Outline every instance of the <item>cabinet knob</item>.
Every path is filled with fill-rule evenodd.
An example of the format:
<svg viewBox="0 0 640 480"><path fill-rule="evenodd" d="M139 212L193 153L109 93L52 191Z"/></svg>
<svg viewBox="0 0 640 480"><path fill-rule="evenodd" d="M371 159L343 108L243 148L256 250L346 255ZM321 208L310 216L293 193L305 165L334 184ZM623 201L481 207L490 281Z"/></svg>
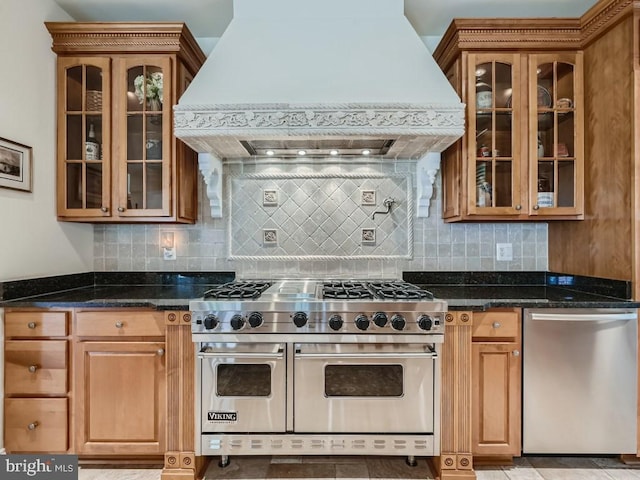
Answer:
<svg viewBox="0 0 640 480"><path fill-rule="evenodd" d="M520 204L517 204L515 207L516 210L519 211L523 208L522 207Z"/></svg>
<svg viewBox="0 0 640 480"><path fill-rule="evenodd" d="M115 323L115 327L119 329L123 327L123 323L124 322L118 321Z"/></svg>
<svg viewBox="0 0 640 480"><path fill-rule="evenodd" d="M35 329L36 327L36 323L34 322L29 322L28 325L27 325L29 329Z"/></svg>
<svg viewBox="0 0 640 480"><path fill-rule="evenodd" d="M533 208L533 210L539 210L540 207L538 205L534 205Z"/></svg>
<svg viewBox="0 0 640 480"><path fill-rule="evenodd" d="M101 211L105 213L108 212L109 208L108 210L108 207L103 207L105 206L101 207Z"/></svg>
<svg viewBox="0 0 640 480"><path fill-rule="evenodd" d="M37 365L31 365L28 367L28 371L31 373L35 373L37 371L38 367Z"/></svg>
<svg viewBox="0 0 640 480"><path fill-rule="evenodd" d="M124 212L125 210L125 208L123 207L119 207L117 208L118 212Z"/></svg>
<svg viewBox="0 0 640 480"><path fill-rule="evenodd" d="M163 356L165 354L165 350L163 348L159 348L161 349L158 349L156 353L157 353L158 356Z"/></svg>
<svg viewBox="0 0 640 480"><path fill-rule="evenodd" d="M39 422L38 421L34 421L27 426L28 430L34 430L39 426Z"/></svg>
<svg viewBox="0 0 640 480"><path fill-rule="evenodd" d="M513 356L518 357L520 354L519 350L515 350L512 352Z"/></svg>
<svg viewBox="0 0 640 480"><path fill-rule="evenodd" d="M494 322L492 325L493 328L496 329L500 328L501 326L502 325L498 322Z"/></svg>

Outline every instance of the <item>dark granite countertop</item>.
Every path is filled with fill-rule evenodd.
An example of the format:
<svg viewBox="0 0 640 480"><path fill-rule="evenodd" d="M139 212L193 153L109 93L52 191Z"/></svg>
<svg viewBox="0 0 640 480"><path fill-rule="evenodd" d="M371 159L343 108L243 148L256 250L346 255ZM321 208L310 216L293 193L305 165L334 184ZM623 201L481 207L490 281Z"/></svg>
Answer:
<svg viewBox="0 0 640 480"><path fill-rule="evenodd" d="M402 279L416 284L433 293L435 297L446 301L451 310L482 310L501 307L543 308L640 308L640 302L630 302L630 283L541 272L405 272ZM201 298L206 290L234 279L233 272L218 272L183 274L170 273L102 272L53 277L0 284L0 307L31 308L152 308L160 310L188 310L190 300Z"/></svg>
<svg viewBox="0 0 640 480"><path fill-rule="evenodd" d="M490 308L510 307L533 308L640 308L640 302L630 301L631 293L631 282L579 276L550 272L405 272L402 279L416 284L429 291L437 298L446 300L450 310L484 310Z"/></svg>
<svg viewBox="0 0 640 480"><path fill-rule="evenodd" d="M484 310L490 308L508 307L539 308L639 308L640 303L622 299L549 286L459 286L427 285L422 284L421 287L429 291L437 298L446 300L450 310Z"/></svg>
<svg viewBox="0 0 640 480"><path fill-rule="evenodd" d="M188 310L190 300L202 297L206 291L216 285L231 281L236 277L233 272L174 273L171 272L102 272L98 273L70 275L12 282L0 286L0 307L11 308L150 308L161 310Z"/></svg>
<svg viewBox="0 0 640 480"><path fill-rule="evenodd" d="M189 310L189 300L202 297L205 291L214 285L149 285L137 286L127 285L125 286L92 286L71 290L23 298L0 303L5 308L13 307L52 308L69 308L90 307L103 308L124 307L152 308L160 310Z"/></svg>

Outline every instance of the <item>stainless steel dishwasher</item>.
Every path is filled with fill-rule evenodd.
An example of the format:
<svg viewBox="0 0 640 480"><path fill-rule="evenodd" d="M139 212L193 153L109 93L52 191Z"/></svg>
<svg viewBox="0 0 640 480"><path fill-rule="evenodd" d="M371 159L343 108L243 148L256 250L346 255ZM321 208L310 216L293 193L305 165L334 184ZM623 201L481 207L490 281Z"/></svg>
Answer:
<svg viewBox="0 0 640 480"><path fill-rule="evenodd" d="M637 408L637 309L525 309L523 329L523 453L560 454L636 454Z"/></svg>

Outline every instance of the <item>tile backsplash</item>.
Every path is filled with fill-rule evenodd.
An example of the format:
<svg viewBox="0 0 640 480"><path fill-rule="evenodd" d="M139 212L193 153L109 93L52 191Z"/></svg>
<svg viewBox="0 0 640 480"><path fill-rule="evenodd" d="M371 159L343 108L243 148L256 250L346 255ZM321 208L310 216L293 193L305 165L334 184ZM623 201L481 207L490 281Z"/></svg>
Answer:
<svg viewBox="0 0 640 480"><path fill-rule="evenodd" d="M378 161L374 159L366 162L316 162L308 160L296 163L271 161L258 163L247 161L225 164L225 184L223 218L211 218L208 199L201 187L199 220L195 225L95 225L94 270L99 271L235 271L239 278L293 277L358 278L375 277L398 278L406 271L543 271L548 269L547 223L483 223L449 224L443 222L441 215L441 178L437 175L428 218L416 218L412 207L416 194L415 161ZM168 231L175 232L177 260L164 260L159 235ZM513 260L497 261L496 243L512 243ZM371 216L374 210L386 210L382 205L385 197L397 197L399 202L392 205L392 214Z"/></svg>

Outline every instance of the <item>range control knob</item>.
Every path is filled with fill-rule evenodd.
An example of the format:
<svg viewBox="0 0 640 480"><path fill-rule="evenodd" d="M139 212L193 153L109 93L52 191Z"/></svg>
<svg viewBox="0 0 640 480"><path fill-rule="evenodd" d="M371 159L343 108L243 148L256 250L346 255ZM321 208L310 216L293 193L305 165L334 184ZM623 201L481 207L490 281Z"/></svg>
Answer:
<svg viewBox="0 0 640 480"><path fill-rule="evenodd" d="M433 320L429 315L423 314L418 317L417 323L420 329L428 331L432 329L433 325Z"/></svg>
<svg viewBox="0 0 640 480"><path fill-rule="evenodd" d="M359 314L355 319L355 324L357 328L364 331L368 328L370 323L368 317L363 314Z"/></svg>
<svg viewBox="0 0 640 480"><path fill-rule="evenodd" d="M263 316L261 313L257 312L252 312L248 317L248 322L251 327L254 328L261 326L263 323Z"/></svg>
<svg viewBox="0 0 640 480"><path fill-rule="evenodd" d="M245 324L245 321L243 317L239 314L235 314L231 319L230 323L233 330L239 330L243 328Z"/></svg>
<svg viewBox="0 0 640 480"><path fill-rule="evenodd" d="M332 330L336 331L342 328L343 324L344 323L342 317L339 315L335 314L330 317L329 322L329 326Z"/></svg>
<svg viewBox="0 0 640 480"><path fill-rule="evenodd" d="M387 323L388 319L387 315L383 312L376 312L373 317L373 321L376 326L380 327L384 327Z"/></svg>
<svg viewBox="0 0 640 480"><path fill-rule="evenodd" d="M394 314L391 320L391 325L394 330L402 330L405 328L406 324L405 318L402 315L398 314Z"/></svg>
<svg viewBox="0 0 640 480"><path fill-rule="evenodd" d="M219 320L217 316L213 314L210 314L205 317L203 322L204 326L205 329L210 330L214 329L219 323Z"/></svg>
<svg viewBox="0 0 640 480"><path fill-rule="evenodd" d="M293 323L294 323L296 327L300 328L306 325L308 320L308 315L304 312L296 312L293 316Z"/></svg>

